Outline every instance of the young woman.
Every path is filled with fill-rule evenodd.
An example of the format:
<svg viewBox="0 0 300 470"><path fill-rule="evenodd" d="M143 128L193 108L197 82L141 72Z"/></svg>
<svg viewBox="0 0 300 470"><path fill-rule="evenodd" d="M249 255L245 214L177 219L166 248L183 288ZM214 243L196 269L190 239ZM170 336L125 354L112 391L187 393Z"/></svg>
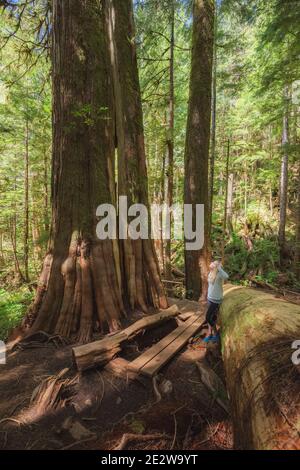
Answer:
<svg viewBox="0 0 300 470"><path fill-rule="evenodd" d="M206 315L206 320L208 324L208 334L204 341L205 342L214 341L218 340L216 325L219 309L223 299L223 282L229 278L227 273L222 269L221 261L215 261L210 264L210 270L208 278L208 307Z"/></svg>

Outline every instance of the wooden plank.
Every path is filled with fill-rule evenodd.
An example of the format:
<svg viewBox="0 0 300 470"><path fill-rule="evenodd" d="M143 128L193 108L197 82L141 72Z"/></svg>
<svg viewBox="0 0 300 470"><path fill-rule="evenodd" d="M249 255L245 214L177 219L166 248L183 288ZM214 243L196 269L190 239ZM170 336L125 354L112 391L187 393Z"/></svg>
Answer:
<svg viewBox="0 0 300 470"><path fill-rule="evenodd" d="M144 353L142 354L133 361L128 364L128 368L133 371L137 372L143 367L171 343L187 329L191 325L200 317L198 315L194 315L191 318L177 328L172 332L157 343L151 347Z"/></svg>
<svg viewBox="0 0 300 470"><path fill-rule="evenodd" d="M197 320L191 324L172 342L150 361L142 368L140 369L140 373L151 377L157 373L181 348L185 345L194 334L196 334L203 324L203 320L199 315Z"/></svg>
<svg viewBox="0 0 300 470"><path fill-rule="evenodd" d="M145 386L148 386L148 378L142 376L137 374L136 372L128 370L128 366L129 362L125 359L120 357L117 357L108 363L104 368L104 370L122 379L126 380L126 382L133 380L137 380Z"/></svg>
<svg viewBox="0 0 300 470"><path fill-rule="evenodd" d="M184 312L186 313L182 313L178 315L178 318L181 320L185 321L194 315L195 315L195 312Z"/></svg>
<svg viewBox="0 0 300 470"><path fill-rule="evenodd" d="M198 302L185 299L176 299L168 297L168 302L170 306L176 305L178 308L181 314L192 312L193 313L200 313L204 306L200 303Z"/></svg>

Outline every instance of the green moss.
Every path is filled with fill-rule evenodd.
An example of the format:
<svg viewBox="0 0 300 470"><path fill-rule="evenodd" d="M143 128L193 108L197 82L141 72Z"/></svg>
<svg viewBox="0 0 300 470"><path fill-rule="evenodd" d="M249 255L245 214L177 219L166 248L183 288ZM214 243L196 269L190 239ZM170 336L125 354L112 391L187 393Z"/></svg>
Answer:
<svg viewBox="0 0 300 470"><path fill-rule="evenodd" d="M226 344L226 338L229 334L238 339L239 338L250 336L253 330L258 329L262 326L262 320L257 315L257 309L253 309L253 303L255 303L259 309L259 303L253 301L246 292L243 292L239 289L236 293L239 299L239 305L243 305L242 309L238 311L236 307L235 295L234 291L231 295L233 298L225 300L226 304L226 314L223 307L222 309L222 327L221 332L222 338L222 350Z"/></svg>

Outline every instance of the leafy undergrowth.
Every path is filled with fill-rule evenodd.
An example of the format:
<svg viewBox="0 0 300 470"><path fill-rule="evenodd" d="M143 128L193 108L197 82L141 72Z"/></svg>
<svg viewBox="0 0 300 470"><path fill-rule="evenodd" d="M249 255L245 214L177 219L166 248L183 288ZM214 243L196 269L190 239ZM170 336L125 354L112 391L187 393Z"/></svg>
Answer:
<svg viewBox="0 0 300 470"><path fill-rule="evenodd" d="M1 288L0 291L0 339L5 341L7 338L11 330L17 326L20 322L33 298L33 293L29 291L26 286L22 286L16 290L8 290Z"/></svg>

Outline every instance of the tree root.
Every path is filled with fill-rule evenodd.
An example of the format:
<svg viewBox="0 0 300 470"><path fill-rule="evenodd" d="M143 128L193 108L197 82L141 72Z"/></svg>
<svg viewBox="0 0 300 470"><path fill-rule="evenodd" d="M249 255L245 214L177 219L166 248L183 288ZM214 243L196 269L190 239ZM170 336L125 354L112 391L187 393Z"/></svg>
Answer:
<svg viewBox="0 0 300 470"><path fill-rule="evenodd" d="M71 390L78 381L78 374L71 378L63 378L70 369L65 368L56 376L52 376L42 381L40 385L34 390L31 399L31 404L38 414L43 414L47 411L54 410L65 406L71 399Z"/></svg>
<svg viewBox="0 0 300 470"><path fill-rule="evenodd" d="M52 343L58 349L67 345L71 343L69 340L57 334L51 335L43 331L38 331L26 337L16 344L12 349L18 349L22 350L29 349L45 347Z"/></svg>

